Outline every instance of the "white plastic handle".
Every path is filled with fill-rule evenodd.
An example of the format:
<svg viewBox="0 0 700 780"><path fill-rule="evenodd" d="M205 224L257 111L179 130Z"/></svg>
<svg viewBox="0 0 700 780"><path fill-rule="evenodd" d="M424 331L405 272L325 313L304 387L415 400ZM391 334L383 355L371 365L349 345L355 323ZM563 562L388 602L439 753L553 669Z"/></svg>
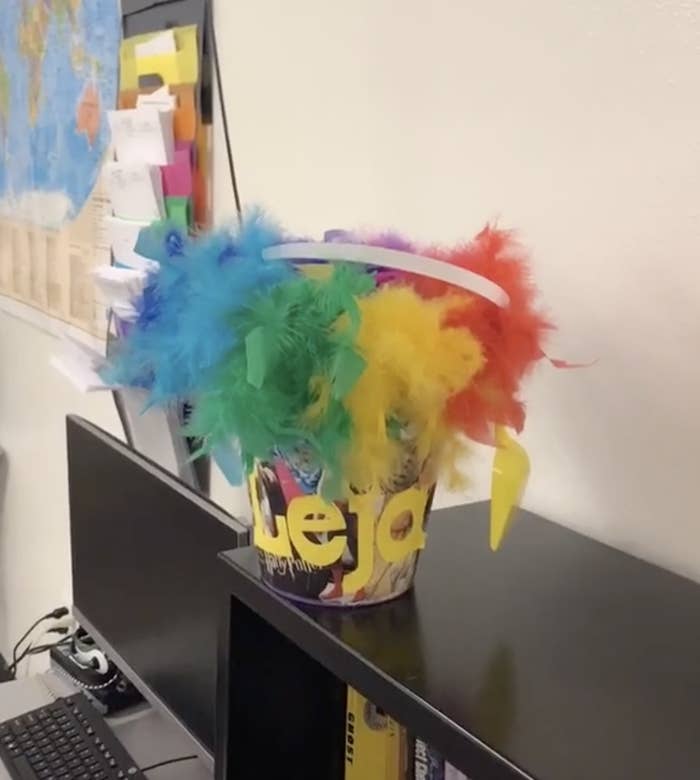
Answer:
<svg viewBox="0 0 700 780"><path fill-rule="evenodd" d="M509 297L501 287L492 281L471 271L436 259L397 250L361 244L328 242L292 242L267 248L263 252L263 257L267 260L285 259L290 261L303 260L341 261L382 266L395 270L425 276L457 286L467 291L481 296L503 308L509 304Z"/></svg>

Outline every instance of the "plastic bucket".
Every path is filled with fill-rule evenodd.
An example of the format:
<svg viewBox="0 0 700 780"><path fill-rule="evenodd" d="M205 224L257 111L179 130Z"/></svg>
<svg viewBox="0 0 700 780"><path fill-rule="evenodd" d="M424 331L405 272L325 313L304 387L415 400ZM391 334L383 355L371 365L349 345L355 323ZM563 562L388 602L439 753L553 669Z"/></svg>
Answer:
<svg viewBox="0 0 700 780"><path fill-rule="evenodd" d="M420 551L424 548L426 539L425 528L434 492L434 483L424 483L422 474L411 480L396 480L396 484L365 493L350 491L349 497L329 502L319 494L320 471L315 473L296 468L287 457L281 456L256 464L248 479L254 522L254 544L258 552L262 579L271 588L292 599L308 603L347 607L381 603L400 596L412 587Z"/></svg>

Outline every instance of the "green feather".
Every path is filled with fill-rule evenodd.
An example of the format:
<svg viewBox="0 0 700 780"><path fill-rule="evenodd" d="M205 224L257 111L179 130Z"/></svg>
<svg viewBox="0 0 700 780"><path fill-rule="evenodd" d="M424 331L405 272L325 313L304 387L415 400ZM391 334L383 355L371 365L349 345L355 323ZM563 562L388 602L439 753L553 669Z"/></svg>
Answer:
<svg viewBox="0 0 700 780"><path fill-rule="evenodd" d="M188 432L204 439L209 451L222 442L239 439L245 467L249 469L256 458L269 458L275 448L292 448L302 442L309 446L325 470L324 484L337 485L340 478L343 456L350 444L352 432L351 419L341 401L352 388L364 369L364 361L352 346L361 320L356 298L374 290L374 278L361 269L339 264L327 279L321 280L300 276L254 297L232 319L231 326L238 334L237 345L220 364L212 390L198 399ZM305 422L305 412L317 399L309 381L315 377L325 378L331 390L326 406L312 425ZM349 325L339 333L333 327L341 315L347 315Z"/></svg>

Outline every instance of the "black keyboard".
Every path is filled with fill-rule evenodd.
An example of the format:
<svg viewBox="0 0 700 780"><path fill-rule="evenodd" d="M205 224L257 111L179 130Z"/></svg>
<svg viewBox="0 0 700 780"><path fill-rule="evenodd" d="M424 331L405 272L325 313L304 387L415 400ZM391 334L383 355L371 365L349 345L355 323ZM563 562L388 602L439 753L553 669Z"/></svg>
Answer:
<svg viewBox="0 0 700 780"><path fill-rule="evenodd" d="M64 698L14 719L0 724L0 757L14 780L146 780L102 718L82 694L68 698Z"/></svg>

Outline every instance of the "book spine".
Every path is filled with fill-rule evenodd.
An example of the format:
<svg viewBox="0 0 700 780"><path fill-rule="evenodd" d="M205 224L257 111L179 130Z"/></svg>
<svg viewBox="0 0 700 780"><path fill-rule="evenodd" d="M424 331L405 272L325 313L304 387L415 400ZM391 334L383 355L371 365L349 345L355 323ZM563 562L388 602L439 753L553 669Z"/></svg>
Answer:
<svg viewBox="0 0 700 780"><path fill-rule="evenodd" d="M405 733L397 723L365 698L360 693L349 687L347 691L345 749L345 780L404 780L406 767L405 752Z"/></svg>
<svg viewBox="0 0 700 780"><path fill-rule="evenodd" d="M445 780L445 763L440 754L420 738L416 738L414 744L414 776L415 780Z"/></svg>
<svg viewBox="0 0 700 780"><path fill-rule="evenodd" d="M406 780L470 780L466 775L444 760L440 753L421 739L417 738L412 741L413 765L412 772L407 773Z"/></svg>
<svg viewBox="0 0 700 780"><path fill-rule="evenodd" d="M444 774L445 780L470 780L467 776L447 762L445 762L445 770Z"/></svg>

